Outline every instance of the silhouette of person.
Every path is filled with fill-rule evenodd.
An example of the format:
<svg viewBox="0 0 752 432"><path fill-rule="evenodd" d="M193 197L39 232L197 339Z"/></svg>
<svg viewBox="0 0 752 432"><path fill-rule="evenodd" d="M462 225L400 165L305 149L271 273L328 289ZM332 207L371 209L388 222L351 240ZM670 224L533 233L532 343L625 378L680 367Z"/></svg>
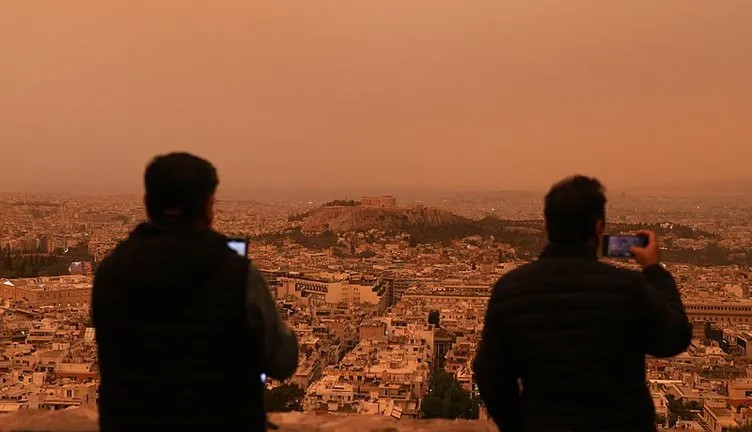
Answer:
<svg viewBox="0 0 752 432"><path fill-rule="evenodd" d="M207 161L186 153L173 153L155 158L147 168L145 175L145 204L149 220L137 227L99 266L94 282L92 312L98 346L101 380L99 402L101 431L192 430L210 431L231 430L262 431L266 429L266 417L263 406L264 374L279 379L290 377L297 367L298 348L295 335L281 322L264 279L250 261L230 249L227 238L212 230L214 196L218 183L216 169Z"/></svg>
<svg viewBox="0 0 752 432"><path fill-rule="evenodd" d="M480 394L490 415L503 432L572 431L655 431L655 409L646 385L645 354L667 358L685 351L691 341L691 329L673 278L660 263L660 252L655 233L643 231L649 240L646 247L629 249L644 271L636 272L615 267L597 260L597 250L603 239L606 199L602 185L594 179L577 175L554 185L545 198L545 219L549 243L537 261L520 267L501 278L495 286L489 303L481 342L473 366Z"/></svg>

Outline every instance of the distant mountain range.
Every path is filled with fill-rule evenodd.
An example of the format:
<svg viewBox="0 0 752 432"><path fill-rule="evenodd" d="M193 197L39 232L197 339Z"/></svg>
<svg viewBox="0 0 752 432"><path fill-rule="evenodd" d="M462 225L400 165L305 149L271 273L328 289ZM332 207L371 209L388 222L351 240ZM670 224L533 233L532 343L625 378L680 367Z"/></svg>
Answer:
<svg viewBox="0 0 752 432"><path fill-rule="evenodd" d="M231 189L222 189L222 195L237 199L283 200L323 202L334 197L359 200L363 196L388 194L396 196L401 203L412 202L437 203L446 200L459 200L510 199L542 199L548 188L537 188L528 190L490 189L414 189L408 187L404 188L373 189L369 188L364 189L332 190L321 189L297 190L289 189L263 190L259 189L242 191ZM752 179L743 179L708 181L682 181L622 187L606 184L609 193L635 195L674 196L742 195L752 196Z"/></svg>
<svg viewBox="0 0 752 432"><path fill-rule="evenodd" d="M446 199L482 199L500 197L543 197L548 187L531 188L527 190L514 190L505 188L502 184L498 189L484 188L415 188L410 186L381 188L369 187L320 188L300 187L246 187L223 184L219 190L220 199L231 200L295 201L309 201L321 203L333 197L358 200L363 196L376 196L387 194L395 195L400 202L434 202ZM630 186L606 185L610 192L644 195L752 195L752 178L706 181L681 181ZM0 193L39 193L81 195L131 195L139 198L142 194L142 186L135 184L108 185L96 183L77 183L63 181L52 184L29 185L25 188L4 186Z"/></svg>
<svg viewBox="0 0 752 432"><path fill-rule="evenodd" d="M687 196L702 195L752 195L752 179L737 179L733 180L705 181L679 182L667 184L659 184L648 186L625 188L620 189L627 193L634 193L642 195L683 195Z"/></svg>

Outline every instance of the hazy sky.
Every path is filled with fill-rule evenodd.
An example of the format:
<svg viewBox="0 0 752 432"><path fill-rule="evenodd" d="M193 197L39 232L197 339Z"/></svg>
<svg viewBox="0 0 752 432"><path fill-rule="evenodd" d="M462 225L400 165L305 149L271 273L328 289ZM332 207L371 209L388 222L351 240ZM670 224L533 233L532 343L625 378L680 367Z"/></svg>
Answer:
<svg viewBox="0 0 752 432"><path fill-rule="evenodd" d="M466 188L485 189L540 188L573 171L597 175L613 187L693 180L752 178L752 1L748 0L589 0L514 1L492 0L334 0L210 1L4 0L0 8L0 190L33 190L139 191L143 168L152 154L185 149L213 160L225 188L384 188Z"/></svg>

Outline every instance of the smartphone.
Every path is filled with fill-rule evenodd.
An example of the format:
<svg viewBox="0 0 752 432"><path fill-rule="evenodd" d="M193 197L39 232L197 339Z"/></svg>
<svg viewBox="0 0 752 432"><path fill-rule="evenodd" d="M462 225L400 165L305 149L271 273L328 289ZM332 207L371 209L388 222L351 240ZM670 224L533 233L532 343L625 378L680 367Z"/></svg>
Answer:
<svg viewBox="0 0 752 432"><path fill-rule="evenodd" d="M647 236L641 235L632 236L622 235L606 235L603 240L602 247L603 247L602 254L605 257L624 258L628 258L633 256L630 251L630 247L646 247L649 240Z"/></svg>
<svg viewBox="0 0 752 432"><path fill-rule="evenodd" d="M248 251L248 239L244 238L228 238L227 243L228 247L234 251L239 255L243 257L247 257Z"/></svg>

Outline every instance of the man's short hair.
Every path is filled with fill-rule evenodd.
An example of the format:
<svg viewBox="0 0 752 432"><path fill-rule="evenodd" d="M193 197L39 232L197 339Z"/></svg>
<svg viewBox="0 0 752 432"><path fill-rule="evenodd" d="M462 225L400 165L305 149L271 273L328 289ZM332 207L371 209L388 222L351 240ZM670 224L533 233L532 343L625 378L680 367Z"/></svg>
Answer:
<svg viewBox="0 0 752 432"><path fill-rule="evenodd" d="M197 221L203 214L207 200L215 191L218 184L218 179L216 170L210 162L188 153L169 153L155 157L148 166L145 172L146 208L149 218L154 221L176 223L189 223Z"/></svg>
<svg viewBox="0 0 752 432"><path fill-rule="evenodd" d="M545 198L545 216L549 241L556 243L583 243L592 239L595 234L595 225L597 221L605 221L605 209L606 199L603 185L596 179L578 175L563 180L553 186Z"/></svg>

